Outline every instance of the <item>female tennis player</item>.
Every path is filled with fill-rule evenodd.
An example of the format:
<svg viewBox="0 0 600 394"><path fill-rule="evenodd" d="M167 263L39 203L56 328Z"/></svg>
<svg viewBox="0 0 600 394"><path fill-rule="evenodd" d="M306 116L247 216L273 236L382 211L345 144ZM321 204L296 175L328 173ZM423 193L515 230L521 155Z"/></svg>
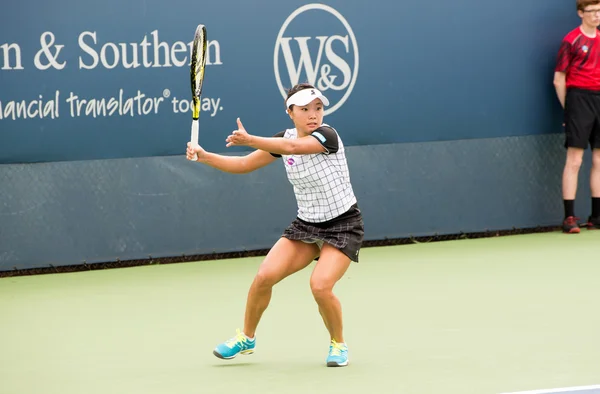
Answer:
<svg viewBox="0 0 600 394"><path fill-rule="evenodd" d="M273 286L288 276L303 269L316 259L318 259L310 278L310 287L325 325L330 335L330 345L326 365L330 367L348 366L348 348L344 340L341 303L332 291L336 282L341 279L352 261L358 262L359 252L364 234L363 221L351 183L343 144L335 129L323 123L323 107L329 105L328 99L310 84L298 84L288 91L285 107L295 127L266 138L248 134L238 117L238 129L226 138L227 146L246 146L257 149L245 156L225 156L207 152L199 146L188 142L187 157L190 161L197 154L197 161L225 172L234 173L249 173L282 158L288 179L293 186L298 206L297 218L288 226L263 261L249 289L246 306L243 331L237 330L237 335L216 347L213 352L216 357L230 360L240 354L252 354L256 346L255 334L260 318L270 302Z"/></svg>

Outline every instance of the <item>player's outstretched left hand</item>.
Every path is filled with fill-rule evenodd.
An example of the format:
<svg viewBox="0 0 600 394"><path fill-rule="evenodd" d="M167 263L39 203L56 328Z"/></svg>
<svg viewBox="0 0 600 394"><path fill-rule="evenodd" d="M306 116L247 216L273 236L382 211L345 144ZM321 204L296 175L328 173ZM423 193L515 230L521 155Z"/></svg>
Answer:
<svg viewBox="0 0 600 394"><path fill-rule="evenodd" d="M227 144L226 147L235 146L244 146L249 144L251 140L251 135L247 133L240 119L237 118L238 129L233 131L231 135L228 136L226 140Z"/></svg>

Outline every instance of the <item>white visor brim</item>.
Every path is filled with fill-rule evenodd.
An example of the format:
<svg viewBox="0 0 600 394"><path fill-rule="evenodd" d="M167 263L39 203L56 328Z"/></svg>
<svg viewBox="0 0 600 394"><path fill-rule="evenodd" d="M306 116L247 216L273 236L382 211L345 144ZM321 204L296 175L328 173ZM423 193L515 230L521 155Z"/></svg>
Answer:
<svg viewBox="0 0 600 394"><path fill-rule="evenodd" d="M292 105L303 106L307 105L316 99L320 99L325 106L329 106L329 101L319 90L312 88L307 88L293 94L286 102L286 107L288 108Z"/></svg>

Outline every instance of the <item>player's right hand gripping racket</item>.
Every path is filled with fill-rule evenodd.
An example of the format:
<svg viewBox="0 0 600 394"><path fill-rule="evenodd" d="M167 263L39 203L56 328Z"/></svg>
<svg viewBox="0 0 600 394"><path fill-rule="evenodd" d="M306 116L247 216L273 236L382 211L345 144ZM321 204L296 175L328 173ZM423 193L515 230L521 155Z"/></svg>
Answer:
<svg viewBox="0 0 600 394"><path fill-rule="evenodd" d="M195 34L191 51L191 68L190 73L191 79L192 101L192 116L191 139L192 144L199 144L199 118L201 107L201 98L204 75L206 57L207 41L206 29L204 25L198 25ZM193 160L197 160L197 155L194 155Z"/></svg>

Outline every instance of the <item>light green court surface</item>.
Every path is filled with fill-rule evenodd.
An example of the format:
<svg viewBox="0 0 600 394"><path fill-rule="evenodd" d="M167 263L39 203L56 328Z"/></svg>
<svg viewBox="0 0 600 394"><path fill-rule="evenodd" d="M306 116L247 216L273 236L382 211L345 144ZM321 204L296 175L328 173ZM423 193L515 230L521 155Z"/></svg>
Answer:
<svg viewBox="0 0 600 394"><path fill-rule="evenodd" d="M484 394L600 384L600 232L583 231L579 236L554 233L362 249L360 264L354 264L335 290L344 305L346 338L350 349L350 367L325 368L329 341L308 286L311 267L280 283L258 330L256 354L224 362L211 354L215 344L232 336L241 325L246 292L262 258L251 258L0 279L0 394L83 394L338 393Z"/></svg>

